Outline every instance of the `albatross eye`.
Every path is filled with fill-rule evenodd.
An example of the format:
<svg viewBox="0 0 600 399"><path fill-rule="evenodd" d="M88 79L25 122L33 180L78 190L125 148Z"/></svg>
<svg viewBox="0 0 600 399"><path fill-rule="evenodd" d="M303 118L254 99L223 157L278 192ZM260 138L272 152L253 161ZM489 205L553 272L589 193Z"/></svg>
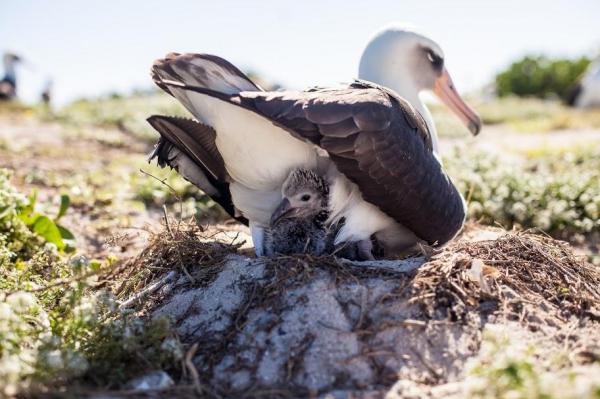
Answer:
<svg viewBox="0 0 600 399"><path fill-rule="evenodd" d="M303 196L302 194L301 201L302 201L306 202L310 200L311 196L308 194L304 194Z"/></svg>
<svg viewBox="0 0 600 399"><path fill-rule="evenodd" d="M430 61L433 66L437 69L441 69L443 65L444 59L439 56L432 51L431 50L427 50L426 52L428 60Z"/></svg>

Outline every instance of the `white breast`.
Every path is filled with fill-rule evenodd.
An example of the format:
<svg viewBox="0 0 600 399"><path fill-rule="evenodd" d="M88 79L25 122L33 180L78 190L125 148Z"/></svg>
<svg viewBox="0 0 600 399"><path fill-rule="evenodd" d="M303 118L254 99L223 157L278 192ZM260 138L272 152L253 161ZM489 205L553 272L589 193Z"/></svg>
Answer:
<svg viewBox="0 0 600 399"><path fill-rule="evenodd" d="M298 167L312 168L316 167L317 156L312 146L295 138L269 120L255 113L243 108L209 96L194 92L186 92L187 96L193 107L193 113L200 120L215 128L217 133L216 145L224 160L228 172L232 179L240 183L249 189L263 191L272 191L279 188L291 169Z"/></svg>
<svg viewBox="0 0 600 399"><path fill-rule="evenodd" d="M378 209L377 207L363 200L362 196L357 186L349 181L347 178L338 172L332 172L337 174L332 178L330 178L331 185L330 190L330 209L331 213L330 222L336 222L343 218L345 219L344 225L341 229L336 237L336 244L346 241L356 241L368 239L374 233L397 223L391 218Z"/></svg>

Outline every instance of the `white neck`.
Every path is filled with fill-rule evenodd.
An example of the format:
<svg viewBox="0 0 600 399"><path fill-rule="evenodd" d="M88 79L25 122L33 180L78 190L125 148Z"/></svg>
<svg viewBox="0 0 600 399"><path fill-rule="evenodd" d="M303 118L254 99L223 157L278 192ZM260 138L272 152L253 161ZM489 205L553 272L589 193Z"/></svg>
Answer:
<svg viewBox="0 0 600 399"><path fill-rule="evenodd" d="M408 71L404 72L400 66L396 65L397 69L390 73L386 70L381 68L363 68L362 65L359 71L359 78L370 81L389 88L393 90L412 105L423 117L428 127L432 141L433 151L438 155L438 139L436 127L430 112L419 96L420 90L412 80Z"/></svg>

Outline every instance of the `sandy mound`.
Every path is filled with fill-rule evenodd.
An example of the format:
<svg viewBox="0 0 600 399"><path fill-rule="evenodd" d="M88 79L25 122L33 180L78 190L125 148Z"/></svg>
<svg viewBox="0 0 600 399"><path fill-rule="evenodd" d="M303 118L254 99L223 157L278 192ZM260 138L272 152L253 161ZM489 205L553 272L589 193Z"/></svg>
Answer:
<svg viewBox="0 0 600 399"><path fill-rule="evenodd" d="M180 397L198 392L210 397L391 397L462 396L466 361L478 357L485 326L502 326L521 342L541 343L549 351L566 348L573 353L600 346L600 311L600 272L573 255L566 244L536 235L510 233L493 240L457 241L428 259L423 256L404 260L352 263L333 258L288 257L273 259L257 259L237 254L237 245L198 240L198 236L207 237L208 233L189 226L180 226L155 237L150 245L136 260L121 290L138 292L125 304L152 318L166 316L173 321L180 339L191 346L186 366L179 387L160 394ZM569 361L575 366L583 361L575 356Z"/></svg>

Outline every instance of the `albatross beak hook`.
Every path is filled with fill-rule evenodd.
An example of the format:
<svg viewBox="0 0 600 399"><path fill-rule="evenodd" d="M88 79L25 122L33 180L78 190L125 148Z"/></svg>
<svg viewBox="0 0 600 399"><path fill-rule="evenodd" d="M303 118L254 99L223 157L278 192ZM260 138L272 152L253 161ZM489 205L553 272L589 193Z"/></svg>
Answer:
<svg viewBox="0 0 600 399"><path fill-rule="evenodd" d="M434 93L439 97L441 101L453 111L469 129L473 135L477 135L481 131L482 123L480 117L470 106L466 104L457 91L447 70L444 68L441 75L435 80Z"/></svg>

